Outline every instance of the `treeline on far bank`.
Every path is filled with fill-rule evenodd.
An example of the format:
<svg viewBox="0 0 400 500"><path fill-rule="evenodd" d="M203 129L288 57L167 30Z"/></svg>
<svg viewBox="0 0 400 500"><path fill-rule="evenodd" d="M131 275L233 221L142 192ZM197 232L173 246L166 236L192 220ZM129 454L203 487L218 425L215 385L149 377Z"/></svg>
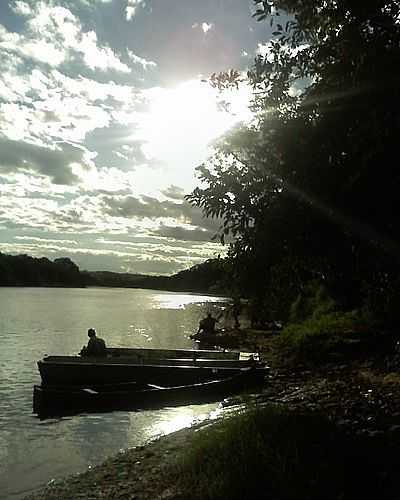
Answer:
<svg viewBox="0 0 400 500"><path fill-rule="evenodd" d="M110 271L81 271L77 265L68 257L56 259L52 261L44 257L40 258L35 258L28 255L7 255L0 252L0 286L36 286L77 287L96 286L141 288L176 291L190 291L214 293L226 293L226 273L224 267L224 261L220 259L210 259L203 263L182 271L171 276L155 276L139 274L108 272Z"/></svg>
<svg viewBox="0 0 400 500"><path fill-rule="evenodd" d="M82 273L88 286L128 287L175 291L189 291L222 294L228 293L228 277L226 269L225 261L221 259L210 259L202 263L194 266L170 276L147 275L101 271L92 272L86 271Z"/></svg>
<svg viewBox="0 0 400 500"><path fill-rule="evenodd" d="M54 286L77 287L85 286L85 281L84 276L80 271L78 266L68 258L58 258L52 261L44 257L40 258L36 258L26 255L7 255L0 252L0 286Z"/></svg>

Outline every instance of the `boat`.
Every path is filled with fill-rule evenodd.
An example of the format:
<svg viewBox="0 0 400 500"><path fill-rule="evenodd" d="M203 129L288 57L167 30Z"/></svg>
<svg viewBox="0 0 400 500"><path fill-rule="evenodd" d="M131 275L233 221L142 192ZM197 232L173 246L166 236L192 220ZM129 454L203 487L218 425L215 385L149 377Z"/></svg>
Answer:
<svg viewBox="0 0 400 500"><path fill-rule="evenodd" d="M253 368L242 368L232 376L205 382L167 387L151 384L130 383L77 386L57 386L35 385L33 392L33 412L41 418L68 415L84 412L100 412L116 410L138 410L210 402L229 396L262 383L266 372Z"/></svg>
<svg viewBox="0 0 400 500"><path fill-rule="evenodd" d="M265 368L264 364L253 355L245 359L179 358L159 358L138 360L136 356L85 357L77 356L46 356L37 363L43 385L71 385L100 384L112 384L128 382L134 382L170 386L187 385L231 377L247 367L254 367L261 370Z"/></svg>
<svg viewBox="0 0 400 500"><path fill-rule="evenodd" d="M191 339L205 346L213 346L228 347L228 346L232 347L238 343L238 338L228 333L207 333L202 332L190 335Z"/></svg>

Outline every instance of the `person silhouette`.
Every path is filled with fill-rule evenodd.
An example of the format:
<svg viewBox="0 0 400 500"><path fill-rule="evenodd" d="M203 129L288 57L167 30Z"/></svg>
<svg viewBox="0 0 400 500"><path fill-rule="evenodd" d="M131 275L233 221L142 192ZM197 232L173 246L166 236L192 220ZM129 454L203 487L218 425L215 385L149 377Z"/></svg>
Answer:
<svg viewBox="0 0 400 500"><path fill-rule="evenodd" d="M83 356L106 356L106 346L105 341L101 338L97 337L96 332L94 328L88 328L88 334L89 340L87 346L83 347L80 353Z"/></svg>
<svg viewBox="0 0 400 500"><path fill-rule="evenodd" d="M197 333L198 334L215 334L215 325L218 320L211 315L211 313L208 313L206 317L199 322L199 327Z"/></svg>

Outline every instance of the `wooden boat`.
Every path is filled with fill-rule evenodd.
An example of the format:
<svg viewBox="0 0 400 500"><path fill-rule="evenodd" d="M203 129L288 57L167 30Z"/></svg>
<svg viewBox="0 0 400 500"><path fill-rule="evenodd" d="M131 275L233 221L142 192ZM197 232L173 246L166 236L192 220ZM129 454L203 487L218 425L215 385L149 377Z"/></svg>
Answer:
<svg viewBox="0 0 400 500"><path fill-rule="evenodd" d="M74 385L97 384L111 384L127 382L147 383L165 386L173 386L194 384L211 380L227 378L239 373L241 369L251 366L258 368L264 368L263 364L252 357L246 360L234 359L205 359L199 358L193 359L154 359L150 361L138 361L135 356L97 357L63 356L48 356L37 362L43 385Z"/></svg>
<svg viewBox="0 0 400 500"><path fill-rule="evenodd" d="M197 333L190 336L191 339L205 346L216 346L225 347L237 345L238 341L237 337L230 335L227 333L222 334L217 332L216 334L200 332L202 333Z"/></svg>
<svg viewBox="0 0 400 500"><path fill-rule="evenodd" d="M266 372L253 368L244 368L230 377L200 383L168 387L136 383L93 385L83 387L69 386L34 386L33 399L33 411L40 417L65 415L83 412L122 410L136 410L188 404L195 404L214 401L239 392L263 382Z"/></svg>

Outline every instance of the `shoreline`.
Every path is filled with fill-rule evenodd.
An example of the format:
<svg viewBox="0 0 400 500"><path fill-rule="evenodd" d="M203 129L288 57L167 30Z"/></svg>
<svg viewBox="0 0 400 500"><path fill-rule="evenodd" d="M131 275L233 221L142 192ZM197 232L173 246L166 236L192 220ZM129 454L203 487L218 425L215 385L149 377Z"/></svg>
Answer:
<svg viewBox="0 0 400 500"><path fill-rule="evenodd" d="M213 424L213 420L207 419L188 427L159 437L146 444L126 449L110 457L100 464L94 466L83 472L50 481L48 484L25 496L21 500L74 500L82 498L89 499L113 499L117 500L132 499L142 500L171 499L176 498L179 493L168 481L168 477L164 474L180 455L180 452L188 446L194 434Z"/></svg>

